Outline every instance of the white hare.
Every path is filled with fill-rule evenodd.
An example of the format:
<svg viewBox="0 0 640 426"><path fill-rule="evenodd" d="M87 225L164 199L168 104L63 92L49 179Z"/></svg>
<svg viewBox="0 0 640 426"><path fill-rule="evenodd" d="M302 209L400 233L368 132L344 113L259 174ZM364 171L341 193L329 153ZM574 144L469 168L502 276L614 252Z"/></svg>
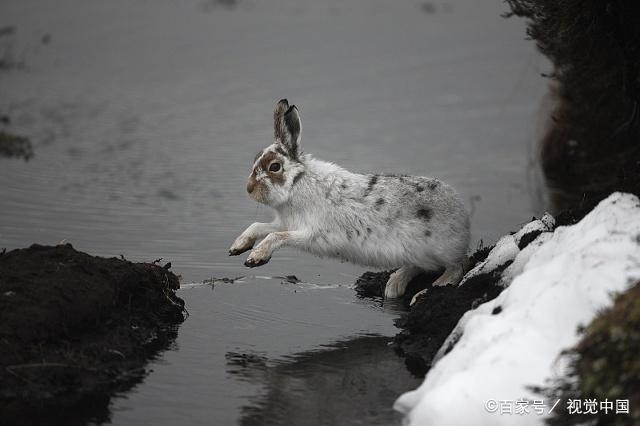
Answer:
<svg viewBox="0 0 640 426"><path fill-rule="evenodd" d="M445 271L434 285L457 283L463 275L463 265L469 242L469 219L462 200L453 188L436 179L418 176L352 173L332 163L318 160L300 151L301 123L297 108L285 99L278 101L274 111L275 142L256 155L247 186L248 193L254 200L272 207L277 215L272 223L253 223L235 240L229 251L230 255L237 255L253 248L245 263L249 268L267 264L275 250L284 246L295 247L319 256L336 258L363 265L380 268L398 268L390 277L385 288L385 298L403 297L408 282L422 271ZM255 241L263 239L254 249Z"/></svg>

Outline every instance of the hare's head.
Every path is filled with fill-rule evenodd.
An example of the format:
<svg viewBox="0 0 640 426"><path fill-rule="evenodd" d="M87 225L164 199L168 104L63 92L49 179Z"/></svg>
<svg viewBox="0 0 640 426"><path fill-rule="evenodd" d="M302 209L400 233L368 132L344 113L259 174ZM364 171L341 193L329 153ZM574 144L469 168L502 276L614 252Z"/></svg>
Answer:
<svg viewBox="0 0 640 426"><path fill-rule="evenodd" d="M253 168L247 184L247 191L252 198L261 203L272 206L277 206L286 202L290 196L292 187L304 173L304 166L301 161L299 147L301 132L301 123L298 111L294 104L289 106L287 99L282 99L277 104L274 111L274 143L258 153L254 161Z"/></svg>

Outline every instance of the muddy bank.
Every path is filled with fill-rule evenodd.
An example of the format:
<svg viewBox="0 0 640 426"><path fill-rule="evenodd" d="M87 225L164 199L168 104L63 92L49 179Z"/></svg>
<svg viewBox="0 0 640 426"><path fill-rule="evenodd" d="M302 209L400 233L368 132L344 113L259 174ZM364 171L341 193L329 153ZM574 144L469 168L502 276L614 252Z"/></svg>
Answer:
<svg viewBox="0 0 640 426"><path fill-rule="evenodd" d="M105 421L109 419L108 406L111 395L129 388L143 378L147 361L171 345L177 334L176 326L185 319L184 302L174 294L179 287L178 278L169 270L170 265L134 263L122 259L94 257L77 251L69 244L52 247L36 245L3 253L0 257L0 406L4 424L39 424L48 423L83 424L89 421Z"/></svg>
<svg viewBox="0 0 640 426"><path fill-rule="evenodd" d="M423 378L431 366L431 362L439 349L465 312L488 300L495 298L504 289L499 284L501 269L472 278L471 282L462 287L447 286L443 287L431 287L438 274L422 274L411 281L402 302L408 307L413 295L424 288L429 288L426 294L417 301L407 314L397 320L396 325L403 330L394 339L393 345L397 353L405 359L405 364L411 373ZM383 272L367 272L356 281L356 291L362 297L382 297L385 284L391 271ZM485 259L492 247L486 247L476 251L472 257L473 266Z"/></svg>
<svg viewBox="0 0 640 426"><path fill-rule="evenodd" d="M428 288L426 294L420 297L408 313L397 320L396 325L403 330L395 336L393 346L397 353L405 359L405 364L411 373L419 377L424 377L431 367L434 358L463 315L468 311L498 296L506 288L503 277L509 277L509 267L512 263L516 253L525 249L542 233L547 220L551 221L547 226L554 228L553 222L549 215L539 220L534 218L517 232L502 238L495 246L478 248L470 258L470 272L466 274L462 286L433 287L432 284L439 274L423 274L412 280L403 299L404 305L408 307L413 295L424 288ZM390 271L376 273L368 271L358 279L355 286L357 294L361 297L373 297L381 299ZM503 251L502 247L511 246L511 252L494 256L497 260L486 261L493 248L499 246L497 253Z"/></svg>
<svg viewBox="0 0 640 426"><path fill-rule="evenodd" d="M550 208L554 214L563 211L579 219L615 190L640 195L640 60L640 26L636 25L640 17L640 5L636 2L604 2L596 0L559 2L543 0L507 0L513 15L526 19L528 24L527 35L535 42L538 49L553 65L550 82L549 99L552 105L543 136L539 142L541 165L550 200Z"/></svg>

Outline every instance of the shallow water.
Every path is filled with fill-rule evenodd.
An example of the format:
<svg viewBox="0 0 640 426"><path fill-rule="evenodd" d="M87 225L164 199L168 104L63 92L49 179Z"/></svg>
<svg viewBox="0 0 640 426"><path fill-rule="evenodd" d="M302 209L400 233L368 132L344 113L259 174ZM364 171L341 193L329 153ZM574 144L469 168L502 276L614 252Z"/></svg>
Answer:
<svg viewBox="0 0 640 426"><path fill-rule="evenodd" d="M376 419L376 424L390 424L399 418L390 408L399 393L420 383L419 379L412 377L388 344L394 332L392 321L398 311L382 308L379 303L356 299L349 287L282 283L280 279L249 278L232 284L216 284L213 290L207 285L190 286L180 291L189 309L190 317L180 328L176 348L163 354L144 383L113 404L113 419L115 424L136 424L142 419L150 424L213 424L231 424L239 420L244 424L335 424L327 420L338 417L356 423L372 424L367 418Z"/></svg>
<svg viewBox="0 0 640 426"><path fill-rule="evenodd" d="M490 242L541 211L530 172L539 106L546 82L538 75L548 69L524 37L524 22L498 16L507 9L501 1L460 0L443 3L368 1L189 1L61 0L57 2L8 0L0 6L1 25L14 25L16 33L0 39L0 48L25 65L0 72L0 112L11 117L10 129L32 139L36 156L32 161L0 160L0 247L17 248L36 242L50 245L64 240L89 253L139 260L166 259L187 285L180 292L191 314L179 332L176 348L165 353L142 384L113 402L113 424L145 423L172 424L188 418L190 424L266 423L265 419L306 418L309 423L362 422L387 424L394 418L389 406L398 394L417 385L387 351L385 338L396 333L391 321L398 312L356 299L349 287L364 269L283 249L259 270L245 270L242 257L227 257L229 243L252 221L270 219L270 211L253 203L243 191L253 155L271 139L271 111L275 101L285 96L300 107L303 123L303 150L353 169L439 176L460 189L472 211L473 244ZM234 284L190 285L212 277L236 277L251 273L269 277L293 274L312 285L281 284L279 279L248 278ZM249 368L236 366L246 356Z"/></svg>

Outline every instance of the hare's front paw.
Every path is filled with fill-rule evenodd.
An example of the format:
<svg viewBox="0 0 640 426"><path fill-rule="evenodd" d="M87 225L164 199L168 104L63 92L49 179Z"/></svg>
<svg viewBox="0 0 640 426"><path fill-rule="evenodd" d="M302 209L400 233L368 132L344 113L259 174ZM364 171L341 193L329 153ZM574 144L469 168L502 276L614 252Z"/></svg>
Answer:
<svg viewBox="0 0 640 426"><path fill-rule="evenodd" d="M270 253L262 247L259 246L251 252L249 256L245 262L245 266L253 268L253 267L257 267L268 263L271 257L271 253Z"/></svg>
<svg viewBox="0 0 640 426"><path fill-rule="evenodd" d="M232 256L238 255L247 251L251 249L255 243L255 239L250 238L240 235L233 243L229 250L229 255Z"/></svg>

